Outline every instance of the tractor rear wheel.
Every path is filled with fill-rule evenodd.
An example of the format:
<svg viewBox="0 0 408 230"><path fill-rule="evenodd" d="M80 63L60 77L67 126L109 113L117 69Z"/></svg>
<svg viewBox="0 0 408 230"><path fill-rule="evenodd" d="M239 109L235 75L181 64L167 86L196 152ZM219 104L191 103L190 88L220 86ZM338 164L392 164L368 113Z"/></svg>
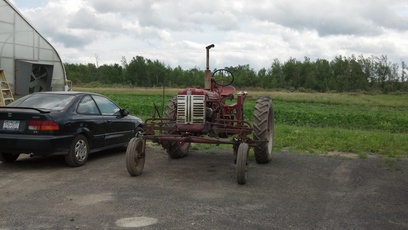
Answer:
<svg viewBox="0 0 408 230"><path fill-rule="evenodd" d="M126 152L126 164L128 173L132 176L137 176L141 174L143 170L145 162L145 141L142 139L137 137L133 137L129 142Z"/></svg>
<svg viewBox="0 0 408 230"><path fill-rule="evenodd" d="M253 138L256 144L254 147L254 153L256 162L262 164L270 162L272 158L273 141L274 127L274 113L273 108L272 99L268 97L261 97L256 100L254 112L253 117Z"/></svg>
<svg viewBox="0 0 408 230"><path fill-rule="evenodd" d="M170 142L166 150L170 158L175 159L183 158L183 157L187 156L191 142ZM177 104L177 96L174 96L169 102L167 105L166 111L164 117L172 119L165 125L170 126L175 126L176 122ZM175 133L171 131L167 132L170 134L174 134Z"/></svg>

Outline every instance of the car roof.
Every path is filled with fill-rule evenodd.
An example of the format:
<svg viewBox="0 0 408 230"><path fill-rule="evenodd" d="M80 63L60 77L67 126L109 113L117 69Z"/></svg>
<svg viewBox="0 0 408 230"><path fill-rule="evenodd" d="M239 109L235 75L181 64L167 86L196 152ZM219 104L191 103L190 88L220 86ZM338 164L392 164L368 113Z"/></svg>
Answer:
<svg viewBox="0 0 408 230"><path fill-rule="evenodd" d="M63 95L72 95L76 96L81 95L87 95L87 94L103 96L101 94L90 92L86 92L70 91L43 91L41 92L36 92L32 94L41 94L58 95L56 94Z"/></svg>

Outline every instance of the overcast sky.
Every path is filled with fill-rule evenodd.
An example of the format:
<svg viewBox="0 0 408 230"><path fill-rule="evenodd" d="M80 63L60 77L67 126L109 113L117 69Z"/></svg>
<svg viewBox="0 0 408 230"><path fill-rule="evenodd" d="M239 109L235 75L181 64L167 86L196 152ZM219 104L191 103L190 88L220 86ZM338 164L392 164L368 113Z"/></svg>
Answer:
<svg viewBox="0 0 408 230"><path fill-rule="evenodd" d="M249 64L252 69L269 68L275 58L285 63L291 57L303 61L305 56L314 60L320 58L330 60L339 55L348 57L352 55L368 57L386 55L390 61L400 64L401 61L408 62L408 0L305 0L301 1L289 0L220 0L214 1L198 0L58 0L10 0L34 26L37 30L45 36L57 50L65 63L90 63L107 64L120 63L123 55L129 63L134 56L141 56L153 60L157 60L174 68L180 66L184 69L196 68L205 69L205 47L210 44L215 44L215 48L211 50L210 69Z"/></svg>

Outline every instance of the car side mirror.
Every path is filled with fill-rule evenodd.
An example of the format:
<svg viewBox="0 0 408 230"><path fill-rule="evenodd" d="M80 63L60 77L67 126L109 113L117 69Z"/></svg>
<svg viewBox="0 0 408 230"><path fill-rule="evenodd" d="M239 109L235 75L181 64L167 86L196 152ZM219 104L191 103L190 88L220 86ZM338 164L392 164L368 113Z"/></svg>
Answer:
<svg viewBox="0 0 408 230"><path fill-rule="evenodd" d="M120 109L120 112L121 116L125 116L129 115L129 111L126 109Z"/></svg>

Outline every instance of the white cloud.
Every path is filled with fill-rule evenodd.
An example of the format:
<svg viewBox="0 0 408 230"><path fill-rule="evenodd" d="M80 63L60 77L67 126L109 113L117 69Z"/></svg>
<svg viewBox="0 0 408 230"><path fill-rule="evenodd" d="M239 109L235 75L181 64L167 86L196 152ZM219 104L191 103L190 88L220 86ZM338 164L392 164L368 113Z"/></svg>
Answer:
<svg viewBox="0 0 408 230"><path fill-rule="evenodd" d="M197 67L204 69L205 61L205 46L213 43L217 46L211 50L211 68L249 64L253 69L268 68L275 58L284 61L291 57L303 60L305 56L312 59L323 58L330 60L339 55L347 56L354 55L376 56L387 55L392 61L397 62L407 58L408 48L408 3L404 0L363 0L359 1L345 0L309 0L305 1L267 0L252 1L246 0L222 0L211 2L200 0L195 1L179 0L134 1L126 0L59 0L39 1L37 6L31 1L13 0L19 9L45 37L49 39L59 52L64 62L75 63L95 63L95 54L99 59L99 64L119 63L123 55L129 60L136 56L142 56L149 59L158 60L173 67L180 66L186 69Z"/></svg>

